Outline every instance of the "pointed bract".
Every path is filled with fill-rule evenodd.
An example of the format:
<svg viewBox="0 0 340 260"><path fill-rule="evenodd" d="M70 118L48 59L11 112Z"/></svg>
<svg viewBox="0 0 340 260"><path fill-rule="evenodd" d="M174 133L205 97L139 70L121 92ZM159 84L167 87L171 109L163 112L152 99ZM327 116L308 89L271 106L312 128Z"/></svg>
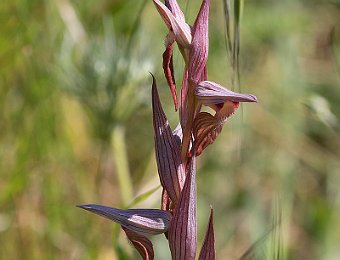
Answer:
<svg viewBox="0 0 340 260"><path fill-rule="evenodd" d="M176 42L180 45L184 47L189 47L192 41L191 30L190 26L179 18L176 18L168 8L163 3L158 0L153 0L154 3L159 13L169 29L170 30L172 30L175 35L176 39Z"/></svg>
<svg viewBox="0 0 340 260"><path fill-rule="evenodd" d="M176 0L165 0L165 4L175 17L181 21L185 22L185 18L183 13L180 8Z"/></svg>
<svg viewBox="0 0 340 260"><path fill-rule="evenodd" d="M184 184L185 174L185 170L181 162L180 155L180 148L172 132L160 102L155 79L153 76L152 91L153 122L154 128L155 149L158 169L159 176L162 185L164 189L165 188L172 201L176 203L179 197L181 191Z"/></svg>
<svg viewBox="0 0 340 260"><path fill-rule="evenodd" d="M136 249L142 257L143 259L144 260L153 260L154 258L154 253L153 246L150 240L146 237L123 227L123 229L126 234L128 239L131 243Z"/></svg>
<svg viewBox="0 0 340 260"><path fill-rule="evenodd" d="M189 80L193 81L196 85L202 78L202 74L206 66L208 55L208 24L210 5L210 0L203 0L200 10L193 27L193 32L191 48L189 58Z"/></svg>
<svg viewBox="0 0 340 260"><path fill-rule="evenodd" d="M209 221L208 226L205 237L200 253L198 260L214 260L216 259L215 240L214 236L213 217L213 209L211 209Z"/></svg>
<svg viewBox="0 0 340 260"><path fill-rule="evenodd" d="M102 216L113 221L130 230L144 235L153 235L165 233L168 229L170 221L172 217L170 213L166 211L157 209L133 209L123 210L115 208L93 204L88 204L86 205L79 205L78 207L94 213L98 215Z"/></svg>
<svg viewBox="0 0 340 260"><path fill-rule="evenodd" d="M169 233L169 242L172 258L174 260L194 260L196 254L197 236L196 209L196 162L195 155L193 155L188 163L187 175L184 187L180 197L178 203L175 208L174 213L172 220L170 224Z"/></svg>
<svg viewBox="0 0 340 260"><path fill-rule="evenodd" d="M208 81L203 81L198 84L198 85L195 90L195 94L200 102L201 102L205 105L218 104L224 103L228 101L235 102L257 102L257 97L251 94L245 94L237 93L225 88L218 84L214 82Z"/></svg>
<svg viewBox="0 0 340 260"><path fill-rule="evenodd" d="M161 2L158 0L153 0L153 2L157 10L161 16L169 30L171 30L171 24L170 17L173 16L173 15L167 6L166 6Z"/></svg>

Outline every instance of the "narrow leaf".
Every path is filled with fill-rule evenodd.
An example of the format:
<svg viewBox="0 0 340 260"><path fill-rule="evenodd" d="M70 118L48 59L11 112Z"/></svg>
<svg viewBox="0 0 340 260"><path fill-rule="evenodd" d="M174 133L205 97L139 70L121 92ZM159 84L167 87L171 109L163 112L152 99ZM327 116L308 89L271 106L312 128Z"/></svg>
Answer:
<svg viewBox="0 0 340 260"><path fill-rule="evenodd" d="M133 199L132 203L130 204L129 205L127 208L131 208L140 203L146 200L147 199L161 187L161 185L158 185L158 186L154 188L147 191Z"/></svg>
<svg viewBox="0 0 340 260"><path fill-rule="evenodd" d="M143 259L144 260L153 260L154 258L154 253L153 246L150 240L146 237L123 227L124 232L126 233L127 237L131 243L136 249L142 257Z"/></svg>
<svg viewBox="0 0 340 260"><path fill-rule="evenodd" d="M215 243L214 233L213 220L213 209L211 209L209 221L208 226L203 244L198 260L215 260L216 256Z"/></svg>
<svg viewBox="0 0 340 260"><path fill-rule="evenodd" d="M162 186L165 188L171 199L175 204L179 197L181 191L184 184L185 175L185 171L180 158L180 148L172 132L160 102L155 79L153 76L152 93L153 121L154 129L155 148L158 170L159 175Z"/></svg>
<svg viewBox="0 0 340 260"><path fill-rule="evenodd" d="M165 233L168 229L171 218L172 217L170 213L166 211L157 209L133 209L123 210L115 208L93 204L89 204L87 205L79 205L78 207L86 210L111 220L115 222L128 229L138 233L143 234L153 235Z"/></svg>
<svg viewBox="0 0 340 260"><path fill-rule="evenodd" d="M195 155L193 155L188 163L187 171L187 175L184 187L178 202L175 208L174 213L172 220L170 224L169 233L169 244L173 260L194 260L196 255L197 235L196 210L196 162Z"/></svg>

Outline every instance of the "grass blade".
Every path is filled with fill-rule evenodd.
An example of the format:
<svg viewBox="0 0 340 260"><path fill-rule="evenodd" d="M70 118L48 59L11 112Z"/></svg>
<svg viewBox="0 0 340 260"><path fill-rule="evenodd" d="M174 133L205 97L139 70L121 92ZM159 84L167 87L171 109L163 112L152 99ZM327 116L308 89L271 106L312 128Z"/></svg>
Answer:
<svg viewBox="0 0 340 260"><path fill-rule="evenodd" d="M231 19L230 15L231 11L230 6L230 0L222 0L223 2L224 9L225 23L225 40L226 48L229 58L230 62L231 60L232 47L231 30L230 31L231 24Z"/></svg>
<svg viewBox="0 0 340 260"><path fill-rule="evenodd" d="M282 239L281 225L282 219L282 211L280 203L278 198L274 205L273 211L272 222L270 229L250 246L246 251L238 260L252 260L261 259L280 260L284 259ZM264 249L266 244L269 244L266 240L270 237L270 245L269 258L266 254Z"/></svg>
<svg viewBox="0 0 340 260"><path fill-rule="evenodd" d="M138 204L146 200L147 199L162 186L160 185L158 185L158 186L147 191L141 194L135 198L132 202L127 208L132 208L136 206Z"/></svg>
<svg viewBox="0 0 340 260"><path fill-rule="evenodd" d="M240 86L240 80L239 63L240 43L240 24L242 15L243 5L243 0L234 0L234 37L232 53L232 60L233 72L232 85L234 89L236 87L237 91L241 91Z"/></svg>

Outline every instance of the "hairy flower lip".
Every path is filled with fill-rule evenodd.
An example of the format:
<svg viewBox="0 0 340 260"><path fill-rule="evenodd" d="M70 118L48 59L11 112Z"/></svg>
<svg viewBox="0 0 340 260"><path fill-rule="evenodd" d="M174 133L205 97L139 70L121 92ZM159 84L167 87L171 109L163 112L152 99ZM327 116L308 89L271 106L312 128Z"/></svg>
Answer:
<svg viewBox="0 0 340 260"><path fill-rule="evenodd" d="M201 81L197 86L195 90L195 94L200 101L205 105L216 104L224 103L229 101L234 102L258 102L258 101L256 96L251 94L243 94L235 92L232 91L214 82L210 81Z"/></svg>
<svg viewBox="0 0 340 260"><path fill-rule="evenodd" d="M168 231L169 225L172 215L168 212L163 210L155 209L130 209L124 210L105 206L94 204L86 204L82 205L77 205L77 207L81 208L106 218L111 220L130 230L143 235L155 235L164 233Z"/></svg>

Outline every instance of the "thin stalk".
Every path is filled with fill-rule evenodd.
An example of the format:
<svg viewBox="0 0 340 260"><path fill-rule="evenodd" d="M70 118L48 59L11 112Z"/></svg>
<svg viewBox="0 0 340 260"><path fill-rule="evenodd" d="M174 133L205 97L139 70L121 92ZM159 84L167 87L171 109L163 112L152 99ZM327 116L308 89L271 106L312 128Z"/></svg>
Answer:
<svg viewBox="0 0 340 260"><path fill-rule="evenodd" d="M234 0L234 6L233 4L234 12L233 33L234 39L233 37L232 56L232 61L231 59L232 67L232 89L238 91L236 92L241 92L240 73L239 57L240 51L240 25L242 16L243 6L243 0ZM236 121L236 127L239 134L237 138L237 147L238 147L236 155L238 160L237 161L241 163L242 159L242 134L243 130L242 126L243 118L243 105L241 104L239 109L240 111L240 119Z"/></svg>
<svg viewBox="0 0 340 260"><path fill-rule="evenodd" d="M146 5L148 1L146 0L144 0L141 5L136 17L132 28L129 36L128 43L127 42L125 53L127 54L124 56L128 57L130 56L130 52L133 41L133 37L134 37L140 25L141 16Z"/></svg>
<svg viewBox="0 0 340 260"><path fill-rule="evenodd" d="M243 0L234 0L234 39L233 43L232 62L233 70L232 87L238 91L239 92L241 92L240 85L240 80L239 63L240 43L240 25L242 14L243 4Z"/></svg>
<svg viewBox="0 0 340 260"><path fill-rule="evenodd" d="M120 189L121 199L124 207L130 204L132 200L133 193L132 192L132 183L129 170L128 164L128 160L126 144L125 139L125 131L124 127L118 125L113 128L112 137L111 143L115 162L117 176Z"/></svg>
<svg viewBox="0 0 340 260"><path fill-rule="evenodd" d="M231 25L230 23L231 19L230 14L230 0L222 0L224 8L225 24L225 39L226 49L228 54L229 60L232 66L231 55L232 51L231 34L230 29Z"/></svg>

